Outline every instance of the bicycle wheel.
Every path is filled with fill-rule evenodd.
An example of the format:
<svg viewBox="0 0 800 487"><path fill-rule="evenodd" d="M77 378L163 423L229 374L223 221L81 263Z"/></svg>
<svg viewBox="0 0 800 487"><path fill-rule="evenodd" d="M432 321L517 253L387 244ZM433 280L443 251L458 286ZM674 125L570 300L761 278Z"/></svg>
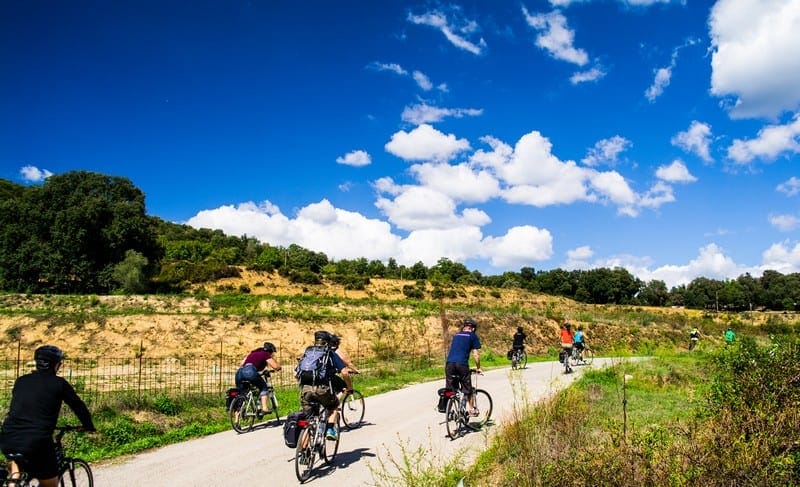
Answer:
<svg viewBox="0 0 800 487"><path fill-rule="evenodd" d="M353 392L349 393L343 398L341 406L341 412L340 416L343 424L349 429L354 429L362 426L365 409L365 405L363 396L359 391L355 390Z"/></svg>
<svg viewBox="0 0 800 487"><path fill-rule="evenodd" d="M447 435L454 441L461 431L461 428L463 417L462 411L460 409L457 396L453 396L449 400L447 404L445 416L446 418L446 423Z"/></svg>
<svg viewBox="0 0 800 487"><path fill-rule="evenodd" d="M242 409L245 402L245 396L238 396L233 399L230 405L229 410L229 416L232 428L239 433L243 432L244 430L241 423L241 416L243 413Z"/></svg>
<svg viewBox="0 0 800 487"><path fill-rule="evenodd" d="M587 365L591 365L593 361L594 357L594 352L588 347L584 349L583 357L584 355L583 363Z"/></svg>
<svg viewBox="0 0 800 487"><path fill-rule="evenodd" d="M229 412L232 426L237 433L241 433L249 431L253 426L257 412L255 402L250 394L246 395L247 396L238 397L233 401Z"/></svg>
<svg viewBox="0 0 800 487"><path fill-rule="evenodd" d="M478 430L488 423L493 409L493 402L491 396L485 390L479 389L474 390L474 403L479 412L477 416L470 416L467 425L474 430Z"/></svg>
<svg viewBox="0 0 800 487"><path fill-rule="evenodd" d="M66 471L62 473L59 479L59 487L93 487L93 476L88 463L80 459L68 459L68 467Z"/></svg>
<svg viewBox="0 0 800 487"><path fill-rule="evenodd" d="M330 465L334 460L337 454L341 437L341 423L340 419L337 423L337 429L338 433L336 439L337 440L329 440L325 439L324 444L322 451L322 456L323 460L326 465ZM338 416L341 418L341 415Z"/></svg>
<svg viewBox="0 0 800 487"><path fill-rule="evenodd" d="M512 354L511 364L512 368L512 370L515 370L519 368L519 357L518 352L514 351Z"/></svg>
<svg viewBox="0 0 800 487"><path fill-rule="evenodd" d="M573 348L572 352L570 355L570 364L571 366L575 366L580 364L580 356L578 350L575 348Z"/></svg>
<svg viewBox="0 0 800 487"><path fill-rule="evenodd" d="M310 433L310 428L304 428L301 432L299 436L295 454L295 470L297 479L302 483L306 481L310 476L312 471L315 458L313 445L315 440Z"/></svg>
<svg viewBox="0 0 800 487"><path fill-rule="evenodd" d="M528 359L527 354L524 350L520 352L520 357L518 365L518 368L522 368L522 369L526 368Z"/></svg>

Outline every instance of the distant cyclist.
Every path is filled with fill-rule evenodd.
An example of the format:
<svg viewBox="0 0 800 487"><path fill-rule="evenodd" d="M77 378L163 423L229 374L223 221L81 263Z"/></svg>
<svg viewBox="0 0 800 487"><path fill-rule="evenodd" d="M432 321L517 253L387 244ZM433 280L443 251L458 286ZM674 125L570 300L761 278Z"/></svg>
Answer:
<svg viewBox="0 0 800 487"><path fill-rule="evenodd" d="M701 336L701 334L697 328L693 328L690 333L690 337L689 350L693 350L697 344Z"/></svg>
<svg viewBox="0 0 800 487"><path fill-rule="evenodd" d="M23 454L27 462L24 467L29 476L39 480L39 485L43 487L54 487L58 485L58 465L53 438L62 404L66 403L75 414L86 431L95 431L91 415L86 405L79 397L72 386L63 378L57 375L63 361L63 353L57 346L45 345L36 349L34 355L36 370L17 379L13 387L9 411L2 425L0 436L0 448L4 454L17 453ZM16 462L10 462L10 478L18 478L20 469Z"/></svg>
<svg viewBox="0 0 800 487"><path fill-rule="evenodd" d="M570 369L568 364L570 355L571 356L574 339L571 329L571 325L569 323L565 322L562 326L560 331L559 338L562 350L560 356L560 361L566 365L568 373Z"/></svg>
<svg viewBox="0 0 800 487"><path fill-rule="evenodd" d="M573 337L573 345L579 353L580 360L583 361L584 357L585 343L586 338L582 326L579 325Z"/></svg>
<svg viewBox="0 0 800 487"><path fill-rule="evenodd" d="M523 330L523 327L518 327L516 332L513 336L512 350L517 351L515 350L520 350L524 351L525 347L525 343L526 335Z"/></svg>
<svg viewBox="0 0 800 487"><path fill-rule="evenodd" d="M731 327L728 327L724 334L724 338L727 344L732 344L735 340L735 334Z"/></svg>

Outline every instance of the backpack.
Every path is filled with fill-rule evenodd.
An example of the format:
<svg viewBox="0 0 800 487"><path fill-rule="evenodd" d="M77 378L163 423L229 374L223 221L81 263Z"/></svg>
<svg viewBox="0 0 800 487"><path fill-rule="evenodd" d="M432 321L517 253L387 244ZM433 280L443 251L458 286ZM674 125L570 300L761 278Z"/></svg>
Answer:
<svg viewBox="0 0 800 487"><path fill-rule="evenodd" d="M305 414L301 411L289 413L283 425L283 430L285 445L289 448L296 448L300 433L302 429L298 424L298 420L305 420Z"/></svg>
<svg viewBox="0 0 800 487"><path fill-rule="evenodd" d="M296 376L299 380L301 385L319 385L328 382L334 370L329 348L325 346L309 346L305 351L296 368Z"/></svg>

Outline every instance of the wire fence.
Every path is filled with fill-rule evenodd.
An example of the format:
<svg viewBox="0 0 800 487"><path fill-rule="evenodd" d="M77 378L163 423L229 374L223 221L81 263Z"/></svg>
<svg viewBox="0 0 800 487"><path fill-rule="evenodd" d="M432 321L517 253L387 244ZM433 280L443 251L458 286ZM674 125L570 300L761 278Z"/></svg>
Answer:
<svg viewBox="0 0 800 487"><path fill-rule="evenodd" d="M158 395L176 396L191 394L221 394L234 385L234 378L241 362L241 357L223 356L208 358L147 357L139 355L132 357L65 358L59 374L70 382L83 399L95 400L109 394ZM365 376L377 375L387 368L396 368L408 370L424 368L440 362L438 355L434 357L429 348L415 353L396 354L383 360L374 356L366 358L359 352L356 357L350 357ZM29 358L23 359L19 353L16 358L0 358L0 398L10 398L14 382L18 377L35 369L35 363ZM282 388L295 387L297 383L293 375L294 364L283 363L283 369L271 375L273 385Z"/></svg>

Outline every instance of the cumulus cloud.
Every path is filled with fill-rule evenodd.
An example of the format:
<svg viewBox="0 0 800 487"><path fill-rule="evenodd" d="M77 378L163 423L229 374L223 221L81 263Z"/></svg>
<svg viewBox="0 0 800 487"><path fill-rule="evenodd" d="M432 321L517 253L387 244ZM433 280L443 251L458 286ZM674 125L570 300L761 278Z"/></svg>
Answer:
<svg viewBox="0 0 800 487"><path fill-rule="evenodd" d="M458 139L452 134L445 134L426 124L421 124L410 132L400 131L392 135L391 140L385 145L385 149L390 153L407 161L448 161L454 158L457 154L470 148L469 142L465 139Z"/></svg>
<svg viewBox="0 0 800 487"><path fill-rule="evenodd" d="M413 231L400 243L398 263L412 265L417 262L422 262L427 266L435 265L440 258L444 257L457 262L462 262L472 257L482 253L482 231L476 226L459 226L446 229L428 229Z"/></svg>
<svg viewBox="0 0 800 487"><path fill-rule="evenodd" d="M777 186L776 189L779 192L785 193L789 196L794 196L800 193L800 178L792 176L791 178Z"/></svg>
<svg viewBox="0 0 800 487"><path fill-rule="evenodd" d="M40 169L34 166L28 165L20 168L20 174L23 180L27 182L37 183L43 181L53 175L51 171L44 169Z"/></svg>
<svg viewBox="0 0 800 487"><path fill-rule="evenodd" d="M462 118L468 116L479 116L483 114L483 109L445 108L432 106L425 103L421 103L405 107L401 117L403 121L417 125L428 123L432 123L439 122L449 117L456 118Z"/></svg>
<svg viewBox="0 0 800 487"><path fill-rule="evenodd" d="M672 183L689 183L697 181L697 178L691 174L686 166L679 160L674 160L671 164L664 166L660 166L656 171L656 176L661 180Z"/></svg>
<svg viewBox="0 0 800 487"><path fill-rule="evenodd" d="M616 136L598 141L592 148L587 151L587 154L581 162L588 166L596 166L600 164L607 164L612 165L616 164L620 153L630 148L632 144L629 140L623 137L616 135Z"/></svg>
<svg viewBox="0 0 800 487"><path fill-rule="evenodd" d="M475 34L478 30L478 24L474 21L459 18L449 19L445 13L437 11L433 11L418 15L409 13L407 20L415 24L428 26L439 30L451 44L458 48L469 52L476 55L481 55L486 47L486 43L482 37L476 42L468 40L467 37Z"/></svg>
<svg viewBox="0 0 800 487"><path fill-rule="evenodd" d="M606 73L604 70L599 67L594 67L588 70L576 72L570 78L571 84L575 85L586 82L593 82L605 77Z"/></svg>
<svg viewBox="0 0 800 487"><path fill-rule="evenodd" d="M781 214L783 215L773 215L769 216L769 220L770 224L779 230L784 232L791 231L797 228L800 221L795 215Z"/></svg>
<svg viewBox="0 0 800 487"><path fill-rule="evenodd" d="M488 170L475 170L467 164L454 165L437 163L425 163L412 165L408 170L423 185L462 202L484 202L498 195L500 190L499 182Z"/></svg>
<svg viewBox="0 0 800 487"><path fill-rule="evenodd" d="M687 130L679 133L672 137L671 143L687 152L695 154L706 162L712 162L713 160L710 154L711 133L711 129L710 125L694 120L693 120Z"/></svg>
<svg viewBox="0 0 800 487"><path fill-rule="evenodd" d="M761 129L755 139L735 139L727 152L728 158L739 164L747 164L757 159L772 161L782 154L795 154L800 153L800 114L796 114L791 122L783 125L770 125Z"/></svg>
<svg viewBox="0 0 800 487"><path fill-rule="evenodd" d="M368 165L371 163L371 157L366 151L362 150L354 150L342 156L337 157L336 162L340 164L352 166L356 167L360 167Z"/></svg>
<svg viewBox="0 0 800 487"><path fill-rule="evenodd" d="M732 258L726 255L722 248L713 243L700 248L697 257L684 265L667 265L659 267L651 271L645 268L640 268L623 266L633 274L638 276L646 281L657 279L663 281L670 287L689 284L694 279L699 276L715 279L723 280L737 277L747 272L752 273L756 270L743 267L735 263Z"/></svg>
<svg viewBox="0 0 800 487"><path fill-rule="evenodd" d="M590 246L581 246L567 251L567 260L562 267L567 270L587 269L590 268L589 260L594 256L594 252Z"/></svg>
<svg viewBox="0 0 800 487"><path fill-rule="evenodd" d="M783 242L773 244L766 250L762 254L762 269L768 269L777 271L786 274L800 272L800 243L796 242L793 244L787 240Z"/></svg>
<svg viewBox="0 0 800 487"><path fill-rule="evenodd" d="M586 65L589 61L587 52L574 46L574 31L568 27L566 17L557 10L548 13L531 15L526 7L522 7L522 11L529 26L540 32L536 39L536 45L546 51L554 58L581 66Z"/></svg>
<svg viewBox="0 0 800 487"><path fill-rule="evenodd" d="M796 0L718 0L710 11L709 21L712 55L711 93L725 99L731 118L776 117L785 111L796 111L800 105L800 59L797 49L800 44L800 9Z"/></svg>
<svg viewBox="0 0 800 487"><path fill-rule="evenodd" d="M535 262L549 259L553 253L552 247L553 239L549 231L545 229L540 229L534 226L525 225L511 228L505 235L498 237L485 237L483 244L483 253L490 261L493 266L501 268L512 268L517 269Z"/></svg>
<svg viewBox="0 0 800 487"><path fill-rule="evenodd" d="M402 187L399 192L392 194L393 198L379 197L374 205L387 217L390 222L399 228L410 231L424 229L445 229L463 225L482 226L492 221L484 211L473 209L467 209L458 214L456 201L447 195L432 188L421 186L408 185Z"/></svg>

